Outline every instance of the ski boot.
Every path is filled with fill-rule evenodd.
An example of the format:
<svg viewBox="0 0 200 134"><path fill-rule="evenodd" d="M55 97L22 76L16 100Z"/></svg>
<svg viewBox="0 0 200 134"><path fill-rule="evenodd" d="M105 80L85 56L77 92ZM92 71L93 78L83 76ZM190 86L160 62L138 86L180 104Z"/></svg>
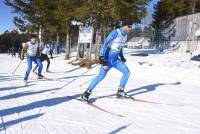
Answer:
<svg viewBox="0 0 200 134"><path fill-rule="evenodd" d="M24 84L24 86L27 86L28 83L27 80L23 80Z"/></svg>
<svg viewBox="0 0 200 134"><path fill-rule="evenodd" d="M129 96L125 93L123 88L119 87L116 95L118 99L119 98L129 98Z"/></svg>
<svg viewBox="0 0 200 134"><path fill-rule="evenodd" d="M46 71L47 73L51 73L51 71L47 70Z"/></svg>
<svg viewBox="0 0 200 134"><path fill-rule="evenodd" d="M44 76L42 75L38 75L38 79L44 79Z"/></svg>
<svg viewBox="0 0 200 134"><path fill-rule="evenodd" d="M89 102L89 97L91 94L91 92L86 90L81 97L82 100L88 102Z"/></svg>

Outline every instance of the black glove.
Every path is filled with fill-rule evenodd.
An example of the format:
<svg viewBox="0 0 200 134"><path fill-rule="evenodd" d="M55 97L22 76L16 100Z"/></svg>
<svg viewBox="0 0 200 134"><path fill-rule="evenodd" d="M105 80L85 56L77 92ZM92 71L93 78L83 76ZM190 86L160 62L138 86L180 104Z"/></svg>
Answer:
<svg viewBox="0 0 200 134"><path fill-rule="evenodd" d="M122 62L126 62L126 58L123 56L122 55L121 60Z"/></svg>
<svg viewBox="0 0 200 134"><path fill-rule="evenodd" d="M105 60L104 56L100 56L99 58L100 64L105 64L106 62L106 58Z"/></svg>

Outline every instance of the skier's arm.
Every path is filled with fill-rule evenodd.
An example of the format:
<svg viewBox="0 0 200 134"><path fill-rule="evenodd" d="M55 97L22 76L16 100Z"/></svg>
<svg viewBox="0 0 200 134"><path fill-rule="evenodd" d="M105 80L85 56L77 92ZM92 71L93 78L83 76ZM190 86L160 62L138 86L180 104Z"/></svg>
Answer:
<svg viewBox="0 0 200 134"><path fill-rule="evenodd" d="M120 59L122 57L124 57L123 52L123 47L120 51L119 55Z"/></svg>
<svg viewBox="0 0 200 134"><path fill-rule="evenodd" d="M118 32L115 30L113 30L108 36L105 40L103 45L100 51L100 57L104 57L107 49L108 49L110 43L118 36Z"/></svg>
<svg viewBox="0 0 200 134"><path fill-rule="evenodd" d="M40 46L37 47L36 55L39 57L41 56L41 53Z"/></svg>
<svg viewBox="0 0 200 134"><path fill-rule="evenodd" d="M21 51L21 54L20 59L23 60L24 58L24 56L28 48L28 44L26 43L22 43L22 47L23 47Z"/></svg>

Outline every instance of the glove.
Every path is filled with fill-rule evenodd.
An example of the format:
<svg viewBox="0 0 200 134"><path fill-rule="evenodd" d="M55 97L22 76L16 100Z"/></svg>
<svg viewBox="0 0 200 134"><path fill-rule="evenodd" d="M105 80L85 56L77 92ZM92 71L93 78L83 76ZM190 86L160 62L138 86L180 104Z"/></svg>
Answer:
<svg viewBox="0 0 200 134"><path fill-rule="evenodd" d="M122 62L126 62L126 58L123 56L122 55L121 60Z"/></svg>
<svg viewBox="0 0 200 134"><path fill-rule="evenodd" d="M105 60L104 56L100 56L99 58L100 64L105 64L106 62L106 58Z"/></svg>

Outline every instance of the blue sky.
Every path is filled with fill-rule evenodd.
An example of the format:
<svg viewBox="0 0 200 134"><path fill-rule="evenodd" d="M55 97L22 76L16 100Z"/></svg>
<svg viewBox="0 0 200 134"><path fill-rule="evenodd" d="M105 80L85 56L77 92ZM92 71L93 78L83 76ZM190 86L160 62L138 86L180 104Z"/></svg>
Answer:
<svg viewBox="0 0 200 134"><path fill-rule="evenodd" d="M13 14L11 9L3 3L3 0L0 0L0 33L8 29L15 28L15 26L13 22L13 20L14 14ZM144 20L145 25L149 23L149 21L150 23L152 19L151 15L153 11L153 5L158 1L160 0L152 0L152 1L148 6L148 13L145 19Z"/></svg>
<svg viewBox="0 0 200 134"><path fill-rule="evenodd" d="M0 0L0 33L6 30L6 29L15 28L15 26L13 22L13 19L14 15L15 14L11 13L11 11L10 7L6 6L3 2L3 0Z"/></svg>

